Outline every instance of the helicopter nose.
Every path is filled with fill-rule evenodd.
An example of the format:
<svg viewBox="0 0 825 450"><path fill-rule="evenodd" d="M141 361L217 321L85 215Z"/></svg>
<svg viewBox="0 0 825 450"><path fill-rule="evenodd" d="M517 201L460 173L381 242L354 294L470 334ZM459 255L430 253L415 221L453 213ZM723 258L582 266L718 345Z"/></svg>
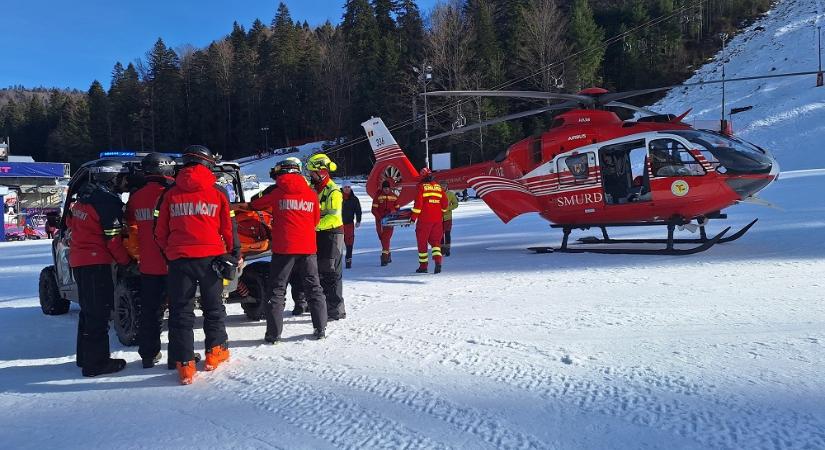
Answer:
<svg viewBox="0 0 825 450"><path fill-rule="evenodd" d="M770 172L759 171L761 173L741 174L732 176L724 181L743 199L754 195L766 187L779 177L780 169L779 163L771 156L769 156L770 162Z"/></svg>

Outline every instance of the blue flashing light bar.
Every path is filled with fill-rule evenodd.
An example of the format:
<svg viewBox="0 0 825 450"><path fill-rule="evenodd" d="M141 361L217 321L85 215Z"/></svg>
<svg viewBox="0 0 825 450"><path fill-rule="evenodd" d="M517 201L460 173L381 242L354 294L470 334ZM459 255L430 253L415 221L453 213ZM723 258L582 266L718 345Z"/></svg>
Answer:
<svg viewBox="0 0 825 450"><path fill-rule="evenodd" d="M99 158L105 158L128 157L143 157L149 154L149 152L122 151L106 151L101 153L100 151ZM164 152L162 153L173 158L178 158L182 157L182 153L170 153Z"/></svg>

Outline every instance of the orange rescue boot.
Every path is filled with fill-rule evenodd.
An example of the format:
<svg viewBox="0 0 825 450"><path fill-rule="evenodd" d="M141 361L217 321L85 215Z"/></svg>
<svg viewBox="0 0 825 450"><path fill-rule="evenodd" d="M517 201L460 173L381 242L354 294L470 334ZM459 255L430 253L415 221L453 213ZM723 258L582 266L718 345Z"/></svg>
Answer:
<svg viewBox="0 0 825 450"><path fill-rule="evenodd" d="M194 378L197 372L195 362L194 360L186 362L176 362L176 366L181 384L186 385L192 384Z"/></svg>
<svg viewBox="0 0 825 450"><path fill-rule="evenodd" d="M204 369L207 371L211 371L216 369L220 364L229 360L230 353L226 344L221 344L223 345L216 346L206 350L206 356Z"/></svg>

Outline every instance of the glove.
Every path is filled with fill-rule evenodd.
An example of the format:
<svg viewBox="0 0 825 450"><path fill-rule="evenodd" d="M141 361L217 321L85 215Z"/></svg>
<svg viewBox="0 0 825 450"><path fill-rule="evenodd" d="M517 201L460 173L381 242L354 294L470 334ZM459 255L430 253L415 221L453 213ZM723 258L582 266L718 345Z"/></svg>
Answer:
<svg viewBox="0 0 825 450"><path fill-rule="evenodd" d="M230 254L226 254L214 258L212 261L211 266L220 279L232 280L237 276L238 264L239 263L238 259Z"/></svg>

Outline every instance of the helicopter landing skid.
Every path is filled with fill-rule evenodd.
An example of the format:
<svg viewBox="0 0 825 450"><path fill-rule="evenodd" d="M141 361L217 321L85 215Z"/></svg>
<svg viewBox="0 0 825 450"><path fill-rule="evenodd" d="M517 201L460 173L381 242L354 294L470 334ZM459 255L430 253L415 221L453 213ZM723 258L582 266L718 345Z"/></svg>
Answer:
<svg viewBox="0 0 825 450"><path fill-rule="evenodd" d="M676 226L685 225L685 222L663 222L600 224L584 224L572 226L562 225L551 225L555 228L562 228L564 233L562 244L560 248L544 247L533 247L527 248L537 253L549 253L553 252L572 253L628 254L651 255L686 255L698 253L706 250L718 243L724 243L733 241L741 237L755 224L758 219L756 219L732 235L725 236L731 227L729 227L710 239L707 235L704 224L699 226L700 237L695 239L678 239L673 237ZM668 239L618 239L610 238L606 230L607 226L668 226ZM576 240L581 244L589 245L594 244L608 245L623 244L667 244L664 249L615 248L604 248L568 247L569 235L574 228L586 230L592 227L597 227L601 229L603 238L588 237ZM675 248L674 244L686 244L684 243L701 244L691 248L681 249Z"/></svg>

